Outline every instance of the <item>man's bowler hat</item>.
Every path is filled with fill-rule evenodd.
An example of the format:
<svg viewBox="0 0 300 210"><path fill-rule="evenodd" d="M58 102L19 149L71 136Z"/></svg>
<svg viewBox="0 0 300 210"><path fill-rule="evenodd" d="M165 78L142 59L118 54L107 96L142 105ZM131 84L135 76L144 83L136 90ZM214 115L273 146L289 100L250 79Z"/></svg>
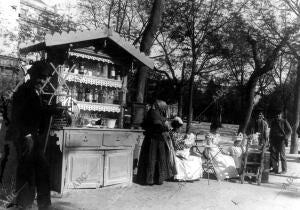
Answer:
<svg viewBox="0 0 300 210"><path fill-rule="evenodd" d="M28 69L28 73L31 77L38 78L46 78L50 76L52 72L52 69L50 65L45 61L37 61L33 63L30 69Z"/></svg>

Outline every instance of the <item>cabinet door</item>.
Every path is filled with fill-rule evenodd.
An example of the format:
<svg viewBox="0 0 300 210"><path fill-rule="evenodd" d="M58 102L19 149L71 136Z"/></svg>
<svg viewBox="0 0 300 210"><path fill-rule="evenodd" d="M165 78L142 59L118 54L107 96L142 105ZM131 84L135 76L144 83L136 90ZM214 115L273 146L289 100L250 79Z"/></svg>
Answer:
<svg viewBox="0 0 300 210"><path fill-rule="evenodd" d="M131 183L132 181L132 166L133 154L132 150L108 150L110 151L105 151L105 158L104 179L104 186L123 183Z"/></svg>
<svg viewBox="0 0 300 210"><path fill-rule="evenodd" d="M103 185L103 169L104 151L80 151L72 150L68 152L68 163L66 179L66 188L95 188L99 187Z"/></svg>

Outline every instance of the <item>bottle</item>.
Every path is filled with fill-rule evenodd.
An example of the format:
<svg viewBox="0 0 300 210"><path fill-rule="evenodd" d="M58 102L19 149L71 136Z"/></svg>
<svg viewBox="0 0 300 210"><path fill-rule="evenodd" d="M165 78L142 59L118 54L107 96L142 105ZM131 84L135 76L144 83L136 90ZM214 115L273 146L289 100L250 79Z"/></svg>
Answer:
<svg viewBox="0 0 300 210"><path fill-rule="evenodd" d="M112 104L113 102L113 91L112 90L108 90L106 96L106 103Z"/></svg>
<svg viewBox="0 0 300 210"><path fill-rule="evenodd" d="M96 76L98 77L102 76L103 70L103 68L101 67L103 67L101 62L99 62L97 63L96 72Z"/></svg>
<svg viewBox="0 0 300 210"><path fill-rule="evenodd" d="M71 96L73 99L77 99L78 95L77 88L76 89L76 84L71 84L70 87L71 92Z"/></svg>
<svg viewBox="0 0 300 210"><path fill-rule="evenodd" d="M110 77L111 79L115 79L116 74L115 71L115 66L113 65L111 65Z"/></svg>
<svg viewBox="0 0 300 210"><path fill-rule="evenodd" d="M91 92L89 87L86 87L85 90L85 100L86 102L90 102L90 96Z"/></svg>
<svg viewBox="0 0 300 210"><path fill-rule="evenodd" d="M101 86L99 91L98 89L98 103L103 103L103 92Z"/></svg>
<svg viewBox="0 0 300 210"><path fill-rule="evenodd" d="M93 100L94 90L92 86L88 89L90 89L90 92L88 96L89 100L89 102L93 102Z"/></svg>
<svg viewBox="0 0 300 210"><path fill-rule="evenodd" d="M102 76L106 78L108 77L108 67L107 63L104 63L103 65L103 69L102 74L103 72Z"/></svg>
<svg viewBox="0 0 300 210"><path fill-rule="evenodd" d="M61 93L63 97L65 97L70 94L69 91L69 90L64 84L62 87L62 92Z"/></svg>
<svg viewBox="0 0 300 210"><path fill-rule="evenodd" d="M113 90L112 93L112 102L113 104L117 104L117 99L116 95L117 91L115 90Z"/></svg>
<svg viewBox="0 0 300 210"><path fill-rule="evenodd" d="M98 102L98 89L96 86L93 92L93 102L96 103Z"/></svg>
<svg viewBox="0 0 300 210"><path fill-rule="evenodd" d="M83 76L84 72L84 66L81 64L79 68L79 74L82 74Z"/></svg>
<svg viewBox="0 0 300 210"><path fill-rule="evenodd" d="M77 93L77 100L79 101L83 101L84 99L83 85L81 84L80 83Z"/></svg>
<svg viewBox="0 0 300 210"><path fill-rule="evenodd" d="M120 71L120 66L115 66L115 70L116 74L115 72L116 76L115 79L119 81L121 80Z"/></svg>

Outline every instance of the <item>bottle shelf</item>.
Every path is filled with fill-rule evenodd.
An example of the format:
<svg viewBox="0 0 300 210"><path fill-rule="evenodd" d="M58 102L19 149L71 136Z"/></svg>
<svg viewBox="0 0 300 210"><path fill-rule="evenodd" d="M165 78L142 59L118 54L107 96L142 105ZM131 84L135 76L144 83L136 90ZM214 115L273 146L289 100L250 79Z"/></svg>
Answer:
<svg viewBox="0 0 300 210"><path fill-rule="evenodd" d="M63 72L62 75L63 78L65 78L65 80L72 82L76 82L84 84L88 84L92 85L110 87L117 88L121 88L122 86L122 82L121 80L109 79L108 78L92 76L80 74L68 73Z"/></svg>

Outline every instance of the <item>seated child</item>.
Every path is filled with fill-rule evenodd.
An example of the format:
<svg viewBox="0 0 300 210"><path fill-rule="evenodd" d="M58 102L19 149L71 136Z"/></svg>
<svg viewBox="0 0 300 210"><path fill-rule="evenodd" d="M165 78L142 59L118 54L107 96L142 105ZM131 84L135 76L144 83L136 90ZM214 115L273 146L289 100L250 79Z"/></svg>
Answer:
<svg viewBox="0 0 300 210"><path fill-rule="evenodd" d="M176 156L175 157L175 162L177 173L174 177L175 180L182 181L189 181L198 180L201 176L202 178L202 162L201 157L191 154L190 148L194 145L195 145L195 135L191 133L192 134L183 134L180 132L180 128L183 124L182 120L178 117L175 117L172 122L171 126L172 125L173 129L170 131L170 135L172 139L174 146Z"/></svg>
<svg viewBox="0 0 300 210"><path fill-rule="evenodd" d="M228 151L230 156L234 157L233 158L238 172L241 172L242 158L242 156L245 151L245 142L246 142L243 137L243 134L240 133L239 135L234 137L235 138L234 145L230 147Z"/></svg>
<svg viewBox="0 0 300 210"><path fill-rule="evenodd" d="M239 176L238 175L238 171L237 173L235 162L232 156L222 150L216 143L214 139L214 136L210 135L206 136L207 141L207 145L205 146L205 150L206 150L208 155L211 160L213 166L218 180L223 180L227 178L231 178Z"/></svg>

